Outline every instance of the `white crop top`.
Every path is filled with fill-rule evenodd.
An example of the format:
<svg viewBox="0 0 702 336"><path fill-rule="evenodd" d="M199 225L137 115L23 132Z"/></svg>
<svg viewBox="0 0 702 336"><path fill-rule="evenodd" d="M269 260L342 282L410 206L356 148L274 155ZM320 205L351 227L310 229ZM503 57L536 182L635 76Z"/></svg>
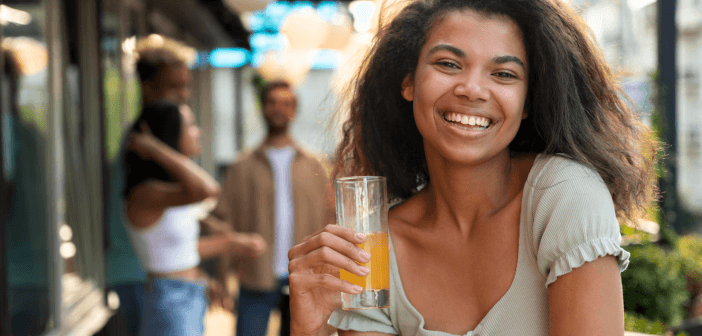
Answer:
<svg viewBox="0 0 702 336"><path fill-rule="evenodd" d="M156 273L167 273L195 267L200 263L200 257L198 251L198 242L200 230L199 221L199 203L168 208L157 222L144 229L136 229L130 224L124 224L135 252L146 271Z"/></svg>

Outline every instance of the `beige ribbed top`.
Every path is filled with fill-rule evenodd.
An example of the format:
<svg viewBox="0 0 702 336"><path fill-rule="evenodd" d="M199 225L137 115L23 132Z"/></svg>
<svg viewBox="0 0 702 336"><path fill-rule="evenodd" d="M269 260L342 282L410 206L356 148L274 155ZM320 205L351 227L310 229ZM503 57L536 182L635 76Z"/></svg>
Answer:
<svg viewBox="0 0 702 336"><path fill-rule="evenodd" d="M549 315L547 286L558 277L585 263L606 255L617 255L621 272L628 266L629 253L620 247L621 235L611 195L600 176L592 169L563 156L538 155L525 184L521 208L518 261L514 280L505 295L497 302L473 331L468 332L464 336L495 335L549 335ZM373 331L408 336L459 336L444 332L424 329L424 319L408 300L404 293L394 253L390 251L390 307L386 309L348 311L336 310L330 318L328 323L342 330Z"/></svg>

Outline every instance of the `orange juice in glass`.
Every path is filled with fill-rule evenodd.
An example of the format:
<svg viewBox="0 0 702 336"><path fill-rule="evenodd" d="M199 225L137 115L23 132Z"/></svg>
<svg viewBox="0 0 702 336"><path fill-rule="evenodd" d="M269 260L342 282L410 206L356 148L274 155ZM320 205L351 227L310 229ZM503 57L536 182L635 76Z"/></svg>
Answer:
<svg viewBox="0 0 702 336"><path fill-rule="evenodd" d="M371 254L371 260L363 265L370 268L370 272L366 277L357 276L343 269L339 270L341 279L362 287L364 292L354 295L342 293L342 309L362 309L385 308L389 306L389 250L388 246L386 182L384 177L370 176L342 178L335 180L336 206L337 210L337 225L348 227L367 236L366 241L358 246Z"/></svg>

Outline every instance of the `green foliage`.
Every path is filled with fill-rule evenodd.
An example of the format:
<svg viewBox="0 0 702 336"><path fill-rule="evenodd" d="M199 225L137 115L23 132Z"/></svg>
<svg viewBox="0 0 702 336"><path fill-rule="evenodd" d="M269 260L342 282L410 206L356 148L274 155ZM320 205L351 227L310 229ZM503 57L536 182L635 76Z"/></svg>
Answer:
<svg viewBox="0 0 702 336"><path fill-rule="evenodd" d="M684 259L684 272L688 279L696 284L694 287L702 286L702 238L696 235L687 235L679 238L676 242L676 249Z"/></svg>
<svg viewBox="0 0 702 336"><path fill-rule="evenodd" d="M638 244L645 244L654 242L656 237L652 234L635 228L624 224L620 224L620 231L623 238L622 243L623 245Z"/></svg>
<svg viewBox="0 0 702 336"><path fill-rule="evenodd" d="M257 104L259 103L260 99L260 97L258 97L263 89L265 87L267 83L265 79L263 79L260 75L256 74L255 74L252 79L252 83L256 91L256 95L258 99L256 100Z"/></svg>
<svg viewBox="0 0 702 336"><path fill-rule="evenodd" d="M636 332L654 335L664 335L666 331L666 327L663 323L656 321L657 322L650 321L643 317L630 313L625 313L624 320L625 330L628 331Z"/></svg>
<svg viewBox="0 0 702 336"><path fill-rule="evenodd" d="M631 256L628 270L622 273L625 310L653 321L660 321L668 325L679 325L686 317L686 311L685 307L691 296L687 289L687 281L684 273L686 266L685 258L677 251L668 252L657 246L648 244L629 248Z"/></svg>

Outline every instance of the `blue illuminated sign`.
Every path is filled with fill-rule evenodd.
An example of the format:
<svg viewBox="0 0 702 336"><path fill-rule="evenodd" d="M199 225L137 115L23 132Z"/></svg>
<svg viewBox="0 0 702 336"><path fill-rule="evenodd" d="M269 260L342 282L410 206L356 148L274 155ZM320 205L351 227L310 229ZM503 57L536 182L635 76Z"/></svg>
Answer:
<svg viewBox="0 0 702 336"><path fill-rule="evenodd" d="M212 67L219 67L236 68L241 67L245 65L249 62L250 55L248 50L241 48L219 48L211 51L209 55L209 62Z"/></svg>
<svg viewBox="0 0 702 336"><path fill-rule="evenodd" d="M259 66L263 59L263 55L270 50L279 51L284 49L287 41L283 34L279 33L280 27L288 15L293 11L306 8L315 9L313 3L309 1L276 1L271 3L263 10L253 13L249 22L249 29L253 32L250 36L251 51L240 48L221 48L212 50L207 58L211 67L220 67L237 68L249 64L255 67ZM312 69L334 69L339 65L341 57L339 51L322 49L315 52L312 58ZM320 1L316 8L317 13L323 20L331 21L337 13L339 5L336 1Z"/></svg>

